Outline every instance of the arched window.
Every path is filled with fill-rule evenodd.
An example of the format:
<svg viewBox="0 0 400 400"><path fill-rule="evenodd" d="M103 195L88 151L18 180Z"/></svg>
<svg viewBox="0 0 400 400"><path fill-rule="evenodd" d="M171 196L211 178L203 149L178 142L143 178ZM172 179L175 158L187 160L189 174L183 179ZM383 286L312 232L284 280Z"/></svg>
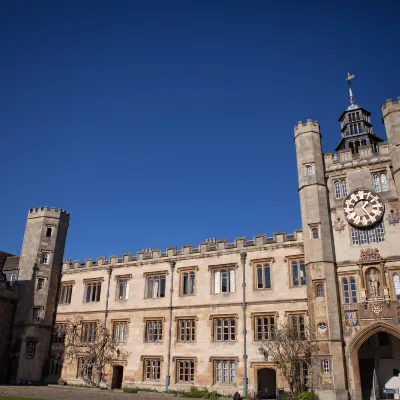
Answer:
<svg viewBox="0 0 400 400"><path fill-rule="evenodd" d="M358 125L358 132L361 133L362 133L362 128L361 123L356 124Z"/></svg>
<svg viewBox="0 0 400 400"><path fill-rule="evenodd" d="M355 143L355 153L358 154L359 152L360 143L361 142L357 141Z"/></svg>
<svg viewBox="0 0 400 400"><path fill-rule="evenodd" d="M318 239L319 237L319 235L318 228L312 228L312 238L314 239Z"/></svg>
<svg viewBox="0 0 400 400"><path fill-rule="evenodd" d="M367 144L367 143L366 139L362 139L361 142L361 146L366 146Z"/></svg>
<svg viewBox="0 0 400 400"><path fill-rule="evenodd" d="M359 120L360 119L359 114L359 112L356 112L356 119Z"/></svg>
<svg viewBox="0 0 400 400"><path fill-rule="evenodd" d="M344 299L344 303L346 304L350 304L349 290L348 279L346 278L342 278L343 295Z"/></svg>
<svg viewBox="0 0 400 400"><path fill-rule="evenodd" d="M373 178L374 186L374 190L377 192L381 192L381 187L380 180L378 175L374 175Z"/></svg>
<svg viewBox="0 0 400 400"><path fill-rule="evenodd" d="M349 142L349 147L351 150L354 155L354 146L353 142Z"/></svg>
<svg viewBox="0 0 400 400"><path fill-rule="evenodd" d="M399 301L400 299L400 278L398 273L394 273L393 276L393 282L396 299Z"/></svg>
<svg viewBox="0 0 400 400"><path fill-rule="evenodd" d="M17 281L17 274L12 274L10 278L10 283L11 285Z"/></svg>
<svg viewBox="0 0 400 400"><path fill-rule="evenodd" d="M341 190L339 181L335 181L334 183L335 191L335 198L337 199L341 198Z"/></svg>
<svg viewBox="0 0 400 400"><path fill-rule="evenodd" d="M316 287L316 297L324 297L323 286L322 284L318 284Z"/></svg>
<svg viewBox="0 0 400 400"><path fill-rule="evenodd" d="M308 176L312 176L313 172L312 167L311 165L307 165L306 168L306 175Z"/></svg>
<svg viewBox="0 0 400 400"><path fill-rule="evenodd" d="M352 303L355 304L357 303L357 294L356 281L354 277L352 277L354 276L350 277L350 287Z"/></svg>
<svg viewBox="0 0 400 400"><path fill-rule="evenodd" d="M346 180L342 180L341 185L342 183L342 191L343 197L347 197L348 193L347 188L347 182Z"/></svg>
<svg viewBox="0 0 400 400"><path fill-rule="evenodd" d="M46 237L51 237L52 235L52 227L47 227L46 230Z"/></svg>
<svg viewBox="0 0 400 400"><path fill-rule="evenodd" d="M354 129L354 125L351 125L350 127L351 131L351 135L354 135L355 133Z"/></svg>
<svg viewBox="0 0 400 400"><path fill-rule="evenodd" d="M388 186L387 181L386 174L382 173L380 177L381 183L382 192L388 191Z"/></svg>

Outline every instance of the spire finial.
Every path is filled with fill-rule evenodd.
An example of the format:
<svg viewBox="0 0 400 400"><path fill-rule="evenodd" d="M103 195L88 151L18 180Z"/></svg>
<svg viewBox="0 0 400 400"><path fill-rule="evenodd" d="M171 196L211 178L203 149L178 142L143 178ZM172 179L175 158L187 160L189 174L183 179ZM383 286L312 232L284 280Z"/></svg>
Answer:
<svg viewBox="0 0 400 400"><path fill-rule="evenodd" d="M355 74L353 74L347 73L346 80L348 81L349 95L350 105L353 106L354 104L354 98L351 86L351 80L355 78Z"/></svg>

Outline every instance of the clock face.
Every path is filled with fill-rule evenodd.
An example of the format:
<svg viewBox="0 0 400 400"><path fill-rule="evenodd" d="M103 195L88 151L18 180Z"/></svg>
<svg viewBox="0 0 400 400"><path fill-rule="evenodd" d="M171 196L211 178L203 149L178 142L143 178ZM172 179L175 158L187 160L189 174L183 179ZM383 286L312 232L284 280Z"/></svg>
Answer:
<svg viewBox="0 0 400 400"><path fill-rule="evenodd" d="M358 227L369 227L381 220L384 213L384 204L380 196L370 190L358 189L347 197L344 202L344 211L347 221L352 225Z"/></svg>

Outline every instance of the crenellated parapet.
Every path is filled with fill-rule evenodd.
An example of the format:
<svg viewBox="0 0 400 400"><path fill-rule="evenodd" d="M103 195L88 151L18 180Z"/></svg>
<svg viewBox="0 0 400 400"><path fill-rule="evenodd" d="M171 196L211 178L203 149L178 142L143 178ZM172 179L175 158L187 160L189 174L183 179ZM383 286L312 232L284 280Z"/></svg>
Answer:
<svg viewBox="0 0 400 400"><path fill-rule="evenodd" d="M340 150L336 153L332 153L330 152L324 153L324 158L326 171L334 171L352 167L374 164L390 161L391 157L390 158L389 144L386 142L382 142L378 144L378 152L373 152L370 146L361 146L359 149L359 153L355 154L352 153L351 149L346 149Z"/></svg>
<svg viewBox="0 0 400 400"><path fill-rule="evenodd" d="M83 261L77 260L65 259L63 265L63 270L80 269L88 269L94 267L110 266L119 264L123 265L130 262L143 262L161 260L169 260L172 258L182 258L199 255L207 256L207 254L214 255L226 251L239 251L242 249L248 251L252 249L256 250L261 247L271 245L296 245L301 246L303 241L302 230L297 230L292 234L288 234L284 232L273 233L273 237L268 237L264 234L254 236L252 240L249 240L245 237L236 238L233 243L229 243L228 239L202 242L196 248L192 245L183 245L181 249L174 247L167 248L163 253L161 249L151 249L151 253L147 249L139 251L134 257L131 253L124 253L121 257L114 255L107 259L104 257L98 257L94 262L92 258Z"/></svg>
<svg viewBox="0 0 400 400"><path fill-rule="evenodd" d="M394 101L391 99L387 99L383 105L382 104L381 109L383 117L384 118L389 114L393 112L397 112L400 111L400 97L398 97L396 101Z"/></svg>
<svg viewBox="0 0 400 400"><path fill-rule="evenodd" d="M311 119L307 119L306 122L299 121L294 127L294 133L295 137L300 134L308 132L314 132L320 134L320 127L318 121L314 121Z"/></svg>
<svg viewBox="0 0 400 400"><path fill-rule="evenodd" d="M62 209L57 209L53 207L49 207L46 206L38 208L33 208L29 209L27 218L30 219L39 217L58 218L56 219L69 220L70 218L70 213Z"/></svg>

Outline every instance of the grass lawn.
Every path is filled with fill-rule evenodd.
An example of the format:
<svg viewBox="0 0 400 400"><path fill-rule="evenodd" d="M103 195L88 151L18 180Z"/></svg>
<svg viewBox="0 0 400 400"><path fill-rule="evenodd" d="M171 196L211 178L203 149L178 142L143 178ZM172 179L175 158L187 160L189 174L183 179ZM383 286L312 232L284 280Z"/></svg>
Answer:
<svg viewBox="0 0 400 400"><path fill-rule="evenodd" d="M9 396L0 396L0 400L39 400L41 399L33 398L21 397L17 396L19 397Z"/></svg>

